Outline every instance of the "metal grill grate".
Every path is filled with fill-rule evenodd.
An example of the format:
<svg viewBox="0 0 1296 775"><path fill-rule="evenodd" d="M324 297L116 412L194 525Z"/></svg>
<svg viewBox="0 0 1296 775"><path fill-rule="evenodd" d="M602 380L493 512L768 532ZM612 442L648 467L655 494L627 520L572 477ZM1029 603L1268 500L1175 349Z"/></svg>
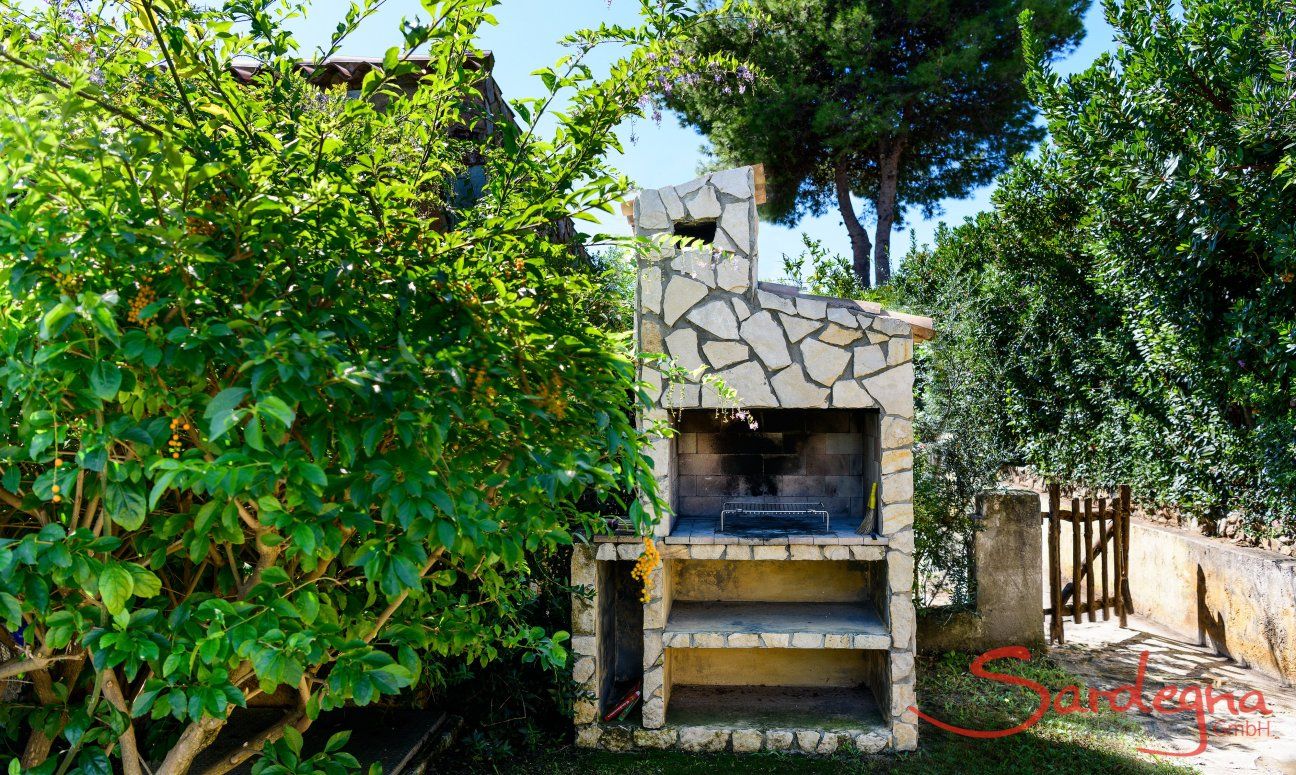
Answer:
<svg viewBox="0 0 1296 775"><path fill-rule="evenodd" d="M822 502L773 499L746 499L726 501L720 514L720 531L724 533L726 520L739 517L753 517L767 519L782 519L786 520L801 517L823 518L825 532L830 530L830 520L829 513Z"/></svg>

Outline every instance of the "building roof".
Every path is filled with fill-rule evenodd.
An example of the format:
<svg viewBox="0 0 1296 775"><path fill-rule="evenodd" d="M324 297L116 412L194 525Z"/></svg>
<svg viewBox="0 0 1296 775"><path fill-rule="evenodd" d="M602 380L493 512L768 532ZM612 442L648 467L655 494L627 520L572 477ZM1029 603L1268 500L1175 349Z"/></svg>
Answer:
<svg viewBox="0 0 1296 775"><path fill-rule="evenodd" d="M478 51L466 57L464 63L467 68L485 74L476 85L481 97L479 108L467 117L466 125L449 131L470 132L482 138L494 135L496 126L504 122L517 127L516 117L491 73L495 62L493 53L489 51ZM350 92L358 91L369 73L382 67L383 57L334 56L322 62L297 62L297 68L313 83L324 88L342 85ZM571 246L581 258L588 260L588 253L578 239L579 235L572 218L565 218L553 224L552 240ZM230 73L243 83L250 83L263 70L260 63L251 60L230 66ZM410 55L403 60L415 64L425 71L433 69L433 58L422 55ZM416 84L416 78L407 76L396 81L402 88L412 91ZM381 106L386 100L380 94L375 103ZM470 166L481 162L475 158L469 160Z"/></svg>
<svg viewBox="0 0 1296 775"><path fill-rule="evenodd" d="M362 57L334 56L322 62L299 62L296 67L314 83L322 87L344 85L350 91L360 90L366 76L375 69L381 69L383 57ZM483 99L483 104L492 118L507 120L515 124L515 115L502 95L502 91L491 74L495 62L493 52L481 51L466 57L464 63L468 69L485 73L478 87ZM243 83L250 83L262 69L262 65L254 61L233 64L229 71ZM420 55L405 57L404 61L414 63L426 72L432 68L432 57Z"/></svg>

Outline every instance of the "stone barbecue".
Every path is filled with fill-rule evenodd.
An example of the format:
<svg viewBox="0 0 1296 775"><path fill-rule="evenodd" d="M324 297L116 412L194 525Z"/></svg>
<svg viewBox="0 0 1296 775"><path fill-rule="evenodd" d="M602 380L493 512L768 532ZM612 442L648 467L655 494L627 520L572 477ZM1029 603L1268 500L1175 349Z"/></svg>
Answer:
<svg viewBox="0 0 1296 775"><path fill-rule="evenodd" d="M586 591L573 597L574 677L586 694L574 706L577 744L608 749L671 748L700 751L784 750L828 754L847 744L862 752L915 749L913 564L912 489L913 342L932 336L931 320L890 312L870 303L808 295L794 287L757 281L756 208L764 199L763 173L758 166L719 171L673 187L641 191L627 210L637 234L650 237L687 236L711 243L706 248L682 250L667 241L639 259L636 319L637 350L662 354L694 374L715 375L737 398L705 379L671 380L649 364L639 368L655 402L644 419L669 421L676 432L655 442L652 454L659 486L672 514L655 527L662 559L645 604L641 586L630 574L643 545L633 536L602 536L573 550L572 582ZM643 701L618 719L604 720L637 685Z"/></svg>

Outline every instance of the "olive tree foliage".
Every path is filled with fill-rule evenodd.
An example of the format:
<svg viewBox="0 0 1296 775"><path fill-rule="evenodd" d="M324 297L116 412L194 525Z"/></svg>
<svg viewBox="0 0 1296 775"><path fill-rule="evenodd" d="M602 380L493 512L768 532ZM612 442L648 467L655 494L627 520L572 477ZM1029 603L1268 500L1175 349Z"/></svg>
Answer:
<svg viewBox="0 0 1296 775"><path fill-rule="evenodd" d="M281 718L207 771L226 772L287 733L291 744L321 711L435 684L442 666L491 661L508 649L560 666L566 635L528 626L516 613L536 594L527 581L527 556L596 529L607 500L646 530L660 504L628 398L638 395L627 342L593 326L585 302L594 285L551 225L609 208L629 187L603 160L619 147L615 127L643 110L651 83L676 75L667 63L698 17L677 1L644 2L641 27L604 26L571 35L569 57L538 72L548 94L511 103L517 119L484 138L474 32L490 19L491 0L430 0L352 100L307 81L285 23L305 9L275 0L234 0L203 9L178 0L142 0L97 13L0 0L0 463L0 646L0 679L22 679L26 699L0 708L11 768L46 773L124 771L185 772L239 708L260 694L292 698ZM488 183L476 203L455 195L466 158L481 159ZM345 12L325 58L377 8L370 2ZM604 78L586 66L592 50L617 50ZM233 77L230 64L261 64L251 84Z"/></svg>
<svg viewBox="0 0 1296 775"><path fill-rule="evenodd" d="M1029 464L1048 476L1100 485L1132 483L1137 499L1181 504L1192 515L1212 519L1240 511L1258 535L1296 530L1296 401L1292 400L1296 361L1296 192L1291 139L1296 129L1296 18L1289 7L1260 0L1196 0L1178 10L1159 2L1110 3L1106 9L1119 46L1085 72L1063 80L1034 67L1029 82L1048 121L1053 142L1037 160L1020 159L998 185L993 210L939 234L933 248L912 252L897 283L907 304L936 316L941 331L929 350L945 367L931 373L961 444L984 450L972 466L991 473L1004 463ZM1028 53L1041 55L1027 35Z"/></svg>

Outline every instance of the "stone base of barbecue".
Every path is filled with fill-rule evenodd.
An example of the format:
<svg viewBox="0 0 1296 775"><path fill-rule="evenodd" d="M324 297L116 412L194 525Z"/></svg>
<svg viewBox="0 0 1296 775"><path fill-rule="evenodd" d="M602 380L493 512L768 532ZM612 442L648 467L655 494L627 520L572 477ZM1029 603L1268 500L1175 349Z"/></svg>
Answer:
<svg viewBox="0 0 1296 775"><path fill-rule="evenodd" d="M628 576L640 545L615 538L573 548L572 577L580 592L573 599L573 675L585 692L574 705L578 745L613 750L666 747L693 750L833 752L852 747L860 751L913 750L918 739L914 703L914 613L909 593L892 587L892 568L911 574L911 544L881 539L855 546L801 544L766 546L727 544L667 544L662 547L663 564L652 573L649 601L639 606L640 585ZM623 724L600 721L638 680L643 698Z"/></svg>
<svg viewBox="0 0 1296 775"><path fill-rule="evenodd" d="M888 750L896 750L890 735L883 729L829 730L792 728L774 728L766 729L720 726L668 726L652 730L625 724L595 724L576 728L576 743L578 747L620 752L626 751L676 749L693 752L715 752L754 753L762 751L824 755L852 751L864 754L873 754Z"/></svg>

